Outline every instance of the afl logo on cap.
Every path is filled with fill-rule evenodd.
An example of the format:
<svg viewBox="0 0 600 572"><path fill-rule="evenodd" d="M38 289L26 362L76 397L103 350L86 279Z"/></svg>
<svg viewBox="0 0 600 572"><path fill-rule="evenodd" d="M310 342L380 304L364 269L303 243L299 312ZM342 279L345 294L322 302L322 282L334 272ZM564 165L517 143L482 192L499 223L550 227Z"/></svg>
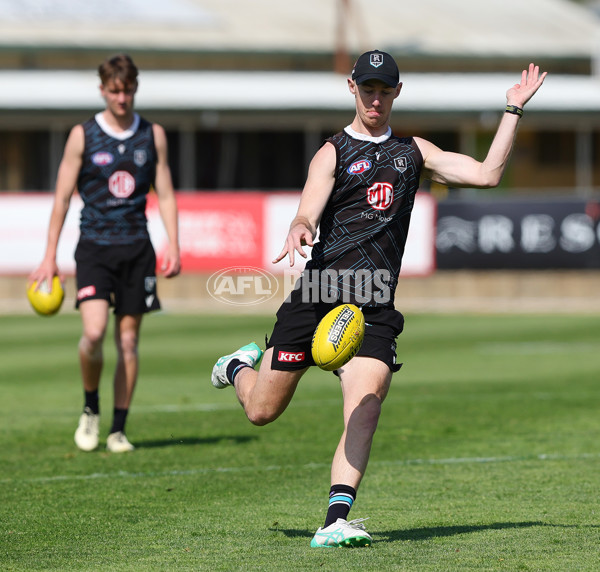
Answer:
<svg viewBox="0 0 600 572"><path fill-rule="evenodd" d="M373 67L377 68L382 65L383 65L383 54L381 53L372 53L370 56L370 63Z"/></svg>

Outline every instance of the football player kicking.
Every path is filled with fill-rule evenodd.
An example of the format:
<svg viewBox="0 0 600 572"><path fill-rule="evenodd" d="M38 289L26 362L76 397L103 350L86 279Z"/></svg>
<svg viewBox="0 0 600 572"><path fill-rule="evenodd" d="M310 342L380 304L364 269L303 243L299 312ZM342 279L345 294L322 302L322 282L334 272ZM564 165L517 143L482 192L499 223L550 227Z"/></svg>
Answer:
<svg viewBox="0 0 600 572"><path fill-rule="evenodd" d="M344 429L332 461L328 511L323 525L311 540L311 547L369 546L373 540L364 528L363 519L347 520L368 462L372 441L393 374L402 366L396 362L396 338L403 329L403 316L393 305L415 195L423 178L454 187L492 188L499 184L508 161L524 106L541 86L546 75L532 64L522 72L521 81L506 91L507 106L483 163L465 155L444 151L423 138L393 136L390 126L391 106L402 90L397 65L388 53L372 51L360 55L348 80L348 89L355 99L356 113L351 125L325 142L312 159L296 216L291 223L284 247L274 263L288 257L292 267L297 253L306 259L305 246L314 247L303 275L277 313L277 319L264 354L254 342L217 361L212 372L212 384L219 389L232 384L250 422L262 426L277 419L287 407L303 374L312 366L311 337L322 316L335 305L350 301L362 308L367 326L364 341L357 355L337 371L342 388ZM319 242L312 244L319 227ZM262 357L259 370L254 368Z"/></svg>

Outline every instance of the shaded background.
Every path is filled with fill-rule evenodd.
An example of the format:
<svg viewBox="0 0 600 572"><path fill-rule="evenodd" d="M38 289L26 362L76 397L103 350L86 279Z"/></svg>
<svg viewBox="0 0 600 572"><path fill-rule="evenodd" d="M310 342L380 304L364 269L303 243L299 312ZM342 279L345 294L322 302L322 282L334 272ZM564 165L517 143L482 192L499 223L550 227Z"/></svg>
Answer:
<svg viewBox="0 0 600 572"><path fill-rule="evenodd" d="M354 104L344 82L357 55L374 47L392 53L398 62L404 87L393 114L392 127L398 135L420 135L445 148L483 158L505 105L505 91L520 79L520 71L533 60L550 73L542 89L528 105L511 161L500 188L490 191L460 190L424 183L422 190L437 200L435 253L437 270L423 279L429 285L454 282L458 271L469 271L469 280L484 298L489 293L482 272L506 270L516 283L531 283L525 272L569 272L572 295L588 299L586 283L597 284L599 267L600 107L600 21L597 3L565 0L530 0L519 7L517 15L499 0L422 1L418 3L395 0L308 0L298 5L271 1L176 0L169 2L126 0L119 2L60 0L0 1L0 194L51 193L66 137L71 127L104 107L98 91L97 65L106 57L121 50L130 53L140 68L140 86L135 103L139 112L167 129L174 182L179 194L222 191L297 194L302 188L309 160L325 138L351 122ZM197 296L202 286L183 286L205 277L184 271L183 277L166 285L165 295L178 300ZM22 299L22 277L7 271L0 283L0 296L9 308ZM1 234L0 254L19 248L18 241ZM548 292L549 298L562 299L567 291ZM554 290L561 280L541 281ZM409 297L413 284L407 283L402 294ZM515 298L514 285L505 298Z"/></svg>

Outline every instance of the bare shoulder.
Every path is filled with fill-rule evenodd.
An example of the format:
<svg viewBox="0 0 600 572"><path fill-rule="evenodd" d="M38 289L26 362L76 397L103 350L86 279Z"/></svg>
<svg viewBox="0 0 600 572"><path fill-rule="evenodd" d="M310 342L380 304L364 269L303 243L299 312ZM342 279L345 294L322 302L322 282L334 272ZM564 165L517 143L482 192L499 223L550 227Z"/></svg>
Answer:
<svg viewBox="0 0 600 572"><path fill-rule="evenodd" d="M152 127L153 133L155 140L162 140L160 141L166 140L166 133L164 129L160 124L156 123L152 123Z"/></svg>
<svg viewBox="0 0 600 572"><path fill-rule="evenodd" d="M329 141L326 141L319 149L315 155L315 157L320 156L321 158L335 156L336 152L335 146Z"/></svg>
<svg viewBox="0 0 600 572"><path fill-rule="evenodd" d="M433 151L438 149L438 147L432 143L420 137L415 136L413 139L420 151L424 158L428 155Z"/></svg>
<svg viewBox="0 0 600 572"><path fill-rule="evenodd" d="M67 141L79 142L83 143L85 140L85 133L83 124L77 124L72 127Z"/></svg>
<svg viewBox="0 0 600 572"><path fill-rule="evenodd" d="M320 170L325 170L334 172L335 168L337 154L336 149L333 144L329 142L325 142L319 149L314 156L311 162L311 166Z"/></svg>
<svg viewBox="0 0 600 572"><path fill-rule="evenodd" d="M85 144L85 132L82 124L77 124L71 129L65 145L65 156L79 156L83 155Z"/></svg>
<svg viewBox="0 0 600 572"><path fill-rule="evenodd" d="M160 124L154 123L152 125L154 140L155 147L157 152L159 161L166 160L168 147L166 133L163 127Z"/></svg>

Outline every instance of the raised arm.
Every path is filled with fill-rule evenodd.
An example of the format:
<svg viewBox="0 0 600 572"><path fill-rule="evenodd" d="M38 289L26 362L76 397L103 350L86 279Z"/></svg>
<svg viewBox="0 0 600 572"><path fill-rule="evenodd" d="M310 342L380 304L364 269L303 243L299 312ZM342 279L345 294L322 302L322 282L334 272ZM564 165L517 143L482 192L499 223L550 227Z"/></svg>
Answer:
<svg viewBox="0 0 600 572"><path fill-rule="evenodd" d="M281 253L272 261L275 263L279 262L288 254L290 266L294 265L296 251L304 258L308 257L302 246L312 246L322 214L333 189L335 178L336 151L332 143L325 143L314 156L310 164L307 179L302 194L297 214L290 224L290 229Z"/></svg>
<svg viewBox="0 0 600 572"><path fill-rule="evenodd" d="M70 204L71 199L77 184L77 180L82 164L85 139L82 125L76 125L72 129L66 142L61 162L59 166L56 182L55 195L49 223L46 248L43 260L39 267L30 274L28 284L38 281L38 285L45 280L50 285L54 276L59 275L62 281L56 261L57 251L59 239Z"/></svg>
<svg viewBox="0 0 600 572"><path fill-rule="evenodd" d="M480 162L473 158L462 154L443 151L433 144L421 138L414 138L424 157L424 176L436 182L450 186L459 187L489 188L497 186L501 180L513 147L520 115L516 113L504 113L497 130L496 134L484 161ZM540 74L539 67L531 63L528 70L523 70L521 80L506 92L507 105L522 110L526 104L537 91L545 79L547 72Z"/></svg>

